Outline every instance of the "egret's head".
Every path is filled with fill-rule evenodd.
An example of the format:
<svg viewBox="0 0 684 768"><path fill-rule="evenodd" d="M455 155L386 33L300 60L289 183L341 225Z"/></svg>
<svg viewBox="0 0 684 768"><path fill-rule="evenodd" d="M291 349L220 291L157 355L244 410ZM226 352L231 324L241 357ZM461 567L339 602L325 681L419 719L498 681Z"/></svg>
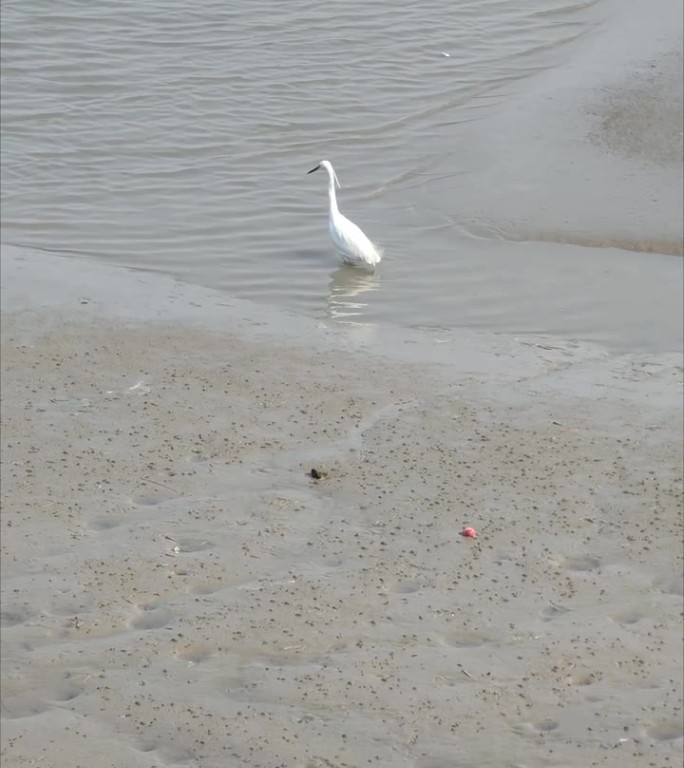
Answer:
<svg viewBox="0 0 684 768"><path fill-rule="evenodd" d="M342 187L341 186L337 178L336 174L332 165L329 161L323 159L318 165L306 173L310 174L322 168L327 171L330 180L334 180L335 184L336 184L338 189Z"/></svg>

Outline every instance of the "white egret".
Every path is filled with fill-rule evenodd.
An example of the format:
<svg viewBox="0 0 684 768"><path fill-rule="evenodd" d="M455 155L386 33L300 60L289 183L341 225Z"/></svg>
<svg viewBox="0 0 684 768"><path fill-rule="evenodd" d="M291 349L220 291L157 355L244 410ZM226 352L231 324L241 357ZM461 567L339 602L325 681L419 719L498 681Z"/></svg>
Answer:
<svg viewBox="0 0 684 768"><path fill-rule="evenodd" d="M359 227L347 218L339 211L336 200L335 183L339 189L340 185L332 165L329 161L323 160L314 168L308 171L309 174L322 168L328 172L329 185L328 189L329 197L329 221L328 225L331 241L345 263L355 266L360 266L372 269L379 263L382 257L382 253L369 239Z"/></svg>

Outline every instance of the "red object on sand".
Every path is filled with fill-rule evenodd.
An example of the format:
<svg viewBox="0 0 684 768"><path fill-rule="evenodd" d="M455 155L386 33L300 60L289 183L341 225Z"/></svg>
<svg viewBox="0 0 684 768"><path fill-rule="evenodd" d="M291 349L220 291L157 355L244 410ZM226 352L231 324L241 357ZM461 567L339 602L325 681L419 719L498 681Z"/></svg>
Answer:
<svg viewBox="0 0 684 768"><path fill-rule="evenodd" d="M471 527L465 527L461 533L463 537L477 538L477 533L475 529Z"/></svg>

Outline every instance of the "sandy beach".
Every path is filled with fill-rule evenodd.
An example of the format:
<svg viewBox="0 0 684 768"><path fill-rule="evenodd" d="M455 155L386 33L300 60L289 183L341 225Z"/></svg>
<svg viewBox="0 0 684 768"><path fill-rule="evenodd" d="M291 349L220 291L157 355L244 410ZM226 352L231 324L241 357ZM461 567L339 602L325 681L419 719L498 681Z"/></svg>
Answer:
<svg viewBox="0 0 684 768"><path fill-rule="evenodd" d="M252 306L156 276L10 248L3 250L2 379L2 474L3 762L9 766L308 766L571 766L678 765L681 759L682 375L681 355L621 355L546 339L424 338L420 354L436 356L429 366L408 343L346 350L331 330L289 315L264 319ZM477 540L460 537L464 525L478 530Z"/></svg>
<svg viewBox="0 0 684 768"><path fill-rule="evenodd" d="M2 428L1 521L2 668L0 753L3 768L629 768L673 768L682 764L683 615L682 2L498 3L340 4L105 3L59 10L28 0L3 6ZM386 259L373 275L337 267L325 236L325 190L305 174L324 154L341 170L343 208L386 248Z"/></svg>

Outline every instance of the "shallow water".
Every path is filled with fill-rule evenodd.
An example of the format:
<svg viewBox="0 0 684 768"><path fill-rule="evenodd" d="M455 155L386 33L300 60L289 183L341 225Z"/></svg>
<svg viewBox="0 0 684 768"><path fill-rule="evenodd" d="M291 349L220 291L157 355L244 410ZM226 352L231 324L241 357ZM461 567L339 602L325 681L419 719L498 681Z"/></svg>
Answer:
<svg viewBox="0 0 684 768"><path fill-rule="evenodd" d="M581 215L570 215L571 232L559 235L546 206L525 202L526 231L513 231L505 200L524 198L524 182L507 174L498 152L510 121L505 113L556 69L580 59L610 24L610 4L538 0L523 4L508 0L451 3L439 0L399 8L383 3L257 3L104 2L84 9L81 3L27 1L3 3L2 241L162 272L245 298L325 319L440 328L474 327L514 333L542 332L622 345L670 349L680 346L679 299L674 289L682 264L657 254L631 256L587 245ZM325 232L326 205L324 180L304 173L324 156L334 161L342 184L340 207L386 249L386 261L374 277L339 269ZM594 246L633 245L629 212L617 204L618 224L588 242ZM635 250L671 251L672 237L656 227ZM512 154L535 166L534 134L523 128ZM634 317L634 302L658 307L647 324Z"/></svg>

